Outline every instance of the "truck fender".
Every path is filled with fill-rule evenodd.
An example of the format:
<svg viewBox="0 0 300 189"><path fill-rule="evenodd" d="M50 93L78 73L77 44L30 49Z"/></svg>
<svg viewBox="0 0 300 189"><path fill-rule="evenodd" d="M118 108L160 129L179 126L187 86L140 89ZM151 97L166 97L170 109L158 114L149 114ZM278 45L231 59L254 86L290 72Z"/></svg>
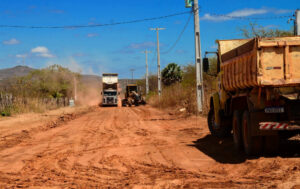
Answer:
<svg viewBox="0 0 300 189"><path fill-rule="evenodd" d="M212 101L212 103L210 104L212 104L214 109L215 123L218 125L220 125L220 102L219 95L217 92L213 94L211 99Z"/></svg>

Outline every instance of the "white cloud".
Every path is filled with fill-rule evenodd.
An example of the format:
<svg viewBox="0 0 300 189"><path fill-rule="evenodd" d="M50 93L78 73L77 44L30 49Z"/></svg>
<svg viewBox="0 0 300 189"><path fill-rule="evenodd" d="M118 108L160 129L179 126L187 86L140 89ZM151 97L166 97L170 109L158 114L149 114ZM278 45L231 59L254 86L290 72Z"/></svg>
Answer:
<svg viewBox="0 0 300 189"><path fill-rule="evenodd" d="M129 45L129 48L134 49L144 49L148 48L155 47L155 43L153 42L145 42L141 43L133 43Z"/></svg>
<svg viewBox="0 0 300 189"><path fill-rule="evenodd" d="M100 35L96 33L90 33L86 35L88 36L87 37L91 38L92 37L96 37Z"/></svg>
<svg viewBox="0 0 300 189"><path fill-rule="evenodd" d="M25 58L29 55L25 54L17 54L16 57L19 58Z"/></svg>
<svg viewBox="0 0 300 189"><path fill-rule="evenodd" d="M52 54L51 54L49 50L47 50L49 49L43 46L38 46L38 47L31 49L31 52L35 54L36 54L36 56L47 58L51 58L56 57Z"/></svg>
<svg viewBox="0 0 300 189"><path fill-rule="evenodd" d="M295 10L283 9L269 9L275 14L284 14L293 12Z"/></svg>
<svg viewBox="0 0 300 189"><path fill-rule="evenodd" d="M2 43L5 45L15 45L20 43L20 41L14 38L11 38L13 39L3 41Z"/></svg>
<svg viewBox="0 0 300 189"><path fill-rule="evenodd" d="M202 17L201 16L201 20L216 21L223 21L235 19L235 17L245 17L258 15L269 14L282 14L286 13L291 12L290 10L282 9L266 8L256 9L248 8L244 8L246 9L236 10L230 13L222 15L211 14L207 13Z"/></svg>
<svg viewBox="0 0 300 189"><path fill-rule="evenodd" d="M228 16L237 17L245 17L255 15L265 14L269 12L267 9L251 9L245 8L247 9L237 10L232 12L228 14Z"/></svg>
<svg viewBox="0 0 300 189"><path fill-rule="evenodd" d="M116 52L120 53L131 54L135 53L138 49L139 51L142 50L149 49L154 47L157 45L153 42L143 42L141 43L132 43L128 45L117 51ZM161 42L160 46L164 46L163 42L162 44Z"/></svg>
<svg viewBox="0 0 300 189"><path fill-rule="evenodd" d="M42 54L37 54L37 56L47 58L52 58L56 57L52 54L48 53L40 53Z"/></svg>
<svg viewBox="0 0 300 189"><path fill-rule="evenodd" d="M31 52L34 53L48 53L49 52L48 48L42 46L38 46L38 47L32 49Z"/></svg>

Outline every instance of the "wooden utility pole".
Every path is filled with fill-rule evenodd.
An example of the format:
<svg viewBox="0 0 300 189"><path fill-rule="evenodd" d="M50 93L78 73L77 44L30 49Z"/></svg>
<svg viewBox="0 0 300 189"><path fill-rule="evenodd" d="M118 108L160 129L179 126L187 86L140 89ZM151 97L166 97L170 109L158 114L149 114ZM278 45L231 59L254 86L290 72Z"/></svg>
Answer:
<svg viewBox="0 0 300 189"><path fill-rule="evenodd" d="M158 94L160 98L161 95L161 78L160 63L160 56L159 41L159 30L165 30L165 28L152 28L149 30L156 30L157 34L157 63L158 69L157 67L158 71L157 69L158 83Z"/></svg>
<svg viewBox="0 0 300 189"><path fill-rule="evenodd" d="M300 35L300 11L298 8L295 12L295 19L294 23L295 27L295 35Z"/></svg>
<svg viewBox="0 0 300 189"><path fill-rule="evenodd" d="M76 76L73 77L74 81L74 101L78 100L77 99L77 83Z"/></svg>
<svg viewBox="0 0 300 189"><path fill-rule="evenodd" d="M146 59L146 95L150 94L149 93L149 79L148 64L148 59L147 61L148 58L147 57L148 53L151 53L151 51L146 50L142 53L145 53Z"/></svg>
<svg viewBox="0 0 300 189"><path fill-rule="evenodd" d="M199 9L198 0L194 0L193 6L194 18L194 23L195 43L195 57L196 75L196 79L197 87L196 85L197 97L197 108L199 112L202 112L203 110L204 95L203 80L202 61L201 55L201 51L200 32L199 13Z"/></svg>
<svg viewBox="0 0 300 189"><path fill-rule="evenodd" d="M132 74L132 85L134 83L133 78L133 74L135 70L136 69L130 69L130 70Z"/></svg>

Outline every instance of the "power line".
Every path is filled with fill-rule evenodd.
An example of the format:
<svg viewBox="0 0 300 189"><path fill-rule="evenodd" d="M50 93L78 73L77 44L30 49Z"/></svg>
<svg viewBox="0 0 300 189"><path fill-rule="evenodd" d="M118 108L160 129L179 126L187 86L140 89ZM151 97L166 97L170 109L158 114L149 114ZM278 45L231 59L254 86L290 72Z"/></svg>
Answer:
<svg viewBox="0 0 300 189"><path fill-rule="evenodd" d="M180 40L183 34L187 28L190 21L193 15L194 14L190 14L190 15L183 29L180 33L178 37L171 47L166 51L164 52L162 52L162 54L166 54L170 52L175 48L177 44Z"/></svg>
<svg viewBox="0 0 300 189"><path fill-rule="evenodd" d="M155 20L164 19L177 16L191 13L191 11L187 11L185 12L181 12L163 16L148 18L134 20L128 21L111 23L103 24L82 25L56 26L39 26L21 25L0 25L0 28L16 28L33 29L69 29L86 28L103 27L107 26L111 26L129 24L142 22Z"/></svg>
<svg viewBox="0 0 300 189"><path fill-rule="evenodd" d="M136 23L144 22L148 21L164 19L177 16L191 13L191 11L185 11L187 12L182 12L156 17L140 19L128 21L111 23L103 24L74 25L53 26L43 26L23 25L0 25L0 28L6 28L35 29L70 29L85 28L89 28L102 27L120 25ZM233 16L224 14L208 13L209 14L213 16L220 17L230 18L233 19L253 20L257 20L278 19L291 18L294 16L292 15L275 16L265 17L257 17L237 16Z"/></svg>

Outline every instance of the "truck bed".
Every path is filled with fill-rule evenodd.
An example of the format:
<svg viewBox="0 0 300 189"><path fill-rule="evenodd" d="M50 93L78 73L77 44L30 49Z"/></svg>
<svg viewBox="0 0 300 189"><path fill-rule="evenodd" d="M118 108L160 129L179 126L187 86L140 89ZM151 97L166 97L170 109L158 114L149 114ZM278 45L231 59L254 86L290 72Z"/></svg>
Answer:
<svg viewBox="0 0 300 189"><path fill-rule="evenodd" d="M262 38L234 40L222 40L218 41L219 47L219 55L221 63L221 71L223 71L222 78L222 83L225 89L231 91L253 87L275 86L300 86L300 36L296 36L294 37Z"/></svg>

